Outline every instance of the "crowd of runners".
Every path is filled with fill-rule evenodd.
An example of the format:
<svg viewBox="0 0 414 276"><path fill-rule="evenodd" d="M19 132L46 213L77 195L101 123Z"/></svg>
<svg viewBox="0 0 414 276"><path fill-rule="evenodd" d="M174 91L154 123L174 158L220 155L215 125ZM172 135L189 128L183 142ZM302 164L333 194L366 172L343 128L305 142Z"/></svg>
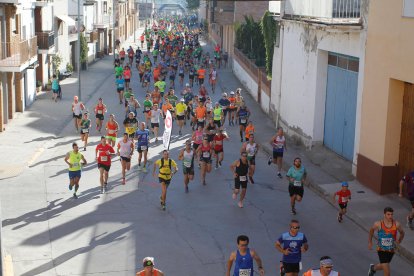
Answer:
<svg viewBox="0 0 414 276"><path fill-rule="evenodd" d="M255 139L255 126L251 118L252 110L247 107L242 95L242 89L235 87L233 91L222 91L216 87L220 74L218 69L227 66L228 56L217 44L212 54L202 49L199 38L202 30L182 17L167 17L158 19L146 27L140 38L140 47L119 48L114 58L114 97L105 101L119 101L119 107L126 116L117 119L114 113L110 113L102 98L89 110L76 96L72 104L74 124L83 144L72 143L72 149L64 159L69 167L69 190L73 191L73 197L77 199L82 167L88 164L80 149L87 150L89 136L92 128L102 138L95 148L95 157L100 176L99 186L102 194L106 193L112 159L118 155L121 163L121 184L126 185L126 174L131 168L132 157L137 155L138 170L146 174L148 169L161 185L160 208L166 211L167 201L167 190L179 168L178 159L181 163L181 170L184 177L184 192L189 194L191 181L195 180L195 171L200 170L200 184L208 185L208 174L223 166L225 143L240 143L240 158L227 162L234 179L234 186L231 196L243 209L248 183L254 184L256 157L260 148ZM369 237L369 248L371 248L373 233L378 230L378 252L380 263L369 267L369 275L374 275L375 271L383 270L385 275L390 275L389 265L397 244L403 240L404 231L400 223L392 219L393 209L388 207L384 211L384 218L373 225ZM299 220L292 219L287 232L281 234L275 245L275 249L282 253L281 274L291 276L299 275L302 254L308 250L308 240L300 230ZM234 276L253 276L253 259L257 264L260 275L264 275L263 264L257 252L248 248L249 237L242 235L237 238L237 250L230 254L226 275L230 274L234 262ZM172 115L179 136L188 136L177 156L171 156L167 148L158 159L154 160L152 169L149 165L149 152L151 148L160 145L161 129L168 112ZM296 157L285 176L289 184L290 210L293 216L297 214L296 204L302 201L306 182L307 172L300 159ZM282 178L283 153L288 149L283 129L279 128L273 137L268 137L273 153L267 164L275 164L277 177ZM342 182L340 190L334 194L333 199L339 205L338 222L343 221L351 195L347 182ZM328 256L321 256L319 268L307 271L304 275L339 275L333 268L333 260ZM404 183L409 189L413 210L407 217L407 225L411 227L414 214L414 178L407 176L400 182L402 196ZM148 257L143 260L144 269L136 275L164 275L154 267L154 258ZM238 125L239 138L230 137L225 128ZM140 83L138 91L133 91L131 84L133 77ZM215 93L220 94L217 101L212 100Z"/></svg>

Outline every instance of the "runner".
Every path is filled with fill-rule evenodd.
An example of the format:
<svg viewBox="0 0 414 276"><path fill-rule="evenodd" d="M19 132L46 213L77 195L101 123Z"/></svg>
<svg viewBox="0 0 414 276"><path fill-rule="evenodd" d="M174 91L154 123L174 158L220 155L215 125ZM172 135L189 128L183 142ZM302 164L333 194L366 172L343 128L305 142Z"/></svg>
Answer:
<svg viewBox="0 0 414 276"><path fill-rule="evenodd" d="M407 226L411 229L413 229L414 208L414 207L414 171L405 176L400 180L399 187L399 197L403 197L404 183L405 185L408 197L409 202L410 200L411 206L412 208L410 213L406 216Z"/></svg>
<svg viewBox="0 0 414 276"><path fill-rule="evenodd" d="M234 126L234 115L236 111L237 107L236 105L236 101L235 92L233 91L231 91L228 99L230 103L229 107L228 108L228 114L229 114L228 118L229 122L229 126Z"/></svg>
<svg viewBox="0 0 414 276"><path fill-rule="evenodd" d="M131 111L128 115L128 117L124 119L123 124L125 128L125 132L129 135L129 138L133 139L134 137L134 135L138 126L138 121L136 118L134 113L132 112Z"/></svg>
<svg viewBox="0 0 414 276"><path fill-rule="evenodd" d="M170 88L167 95L167 98L172 106L175 108L176 106L177 100L178 102L178 98L175 94L175 92L173 88Z"/></svg>
<svg viewBox="0 0 414 276"><path fill-rule="evenodd" d="M159 93L159 88L160 87L156 86L155 85L154 90L151 94L152 103L155 105L156 104L160 104L161 102L162 97L160 91Z"/></svg>
<svg viewBox="0 0 414 276"><path fill-rule="evenodd" d="M206 71L202 65L197 71L198 77L198 81L199 85L200 85L204 84L204 80Z"/></svg>
<svg viewBox="0 0 414 276"><path fill-rule="evenodd" d="M199 146L203 143L203 130L201 126L198 126L196 130L194 132L193 130L192 139L193 143L193 147L196 152L197 156L198 167L201 168L200 159L200 157L197 150Z"/></svg>
<svg viewBox="0 0 414 276"><path fill-rule="evenodd" d="M237 199L237 195L239 194L240 188L241 187L242 189L240 194L240 198L238 204L239 208L243 208L243 201L245 197L246 193L247 186L248 180L247 178L249 169L249 165L247 159L247 155L246 151L241 153L241 157L240 159L235 161L231 164L230 168L233 173L233 175L235 182L235 187L232 195L233 199Z"/></svg>
<svg viewBox="0 0 414 276"><path fill-rule="evenodd" d="M306 180L307 172L305 168L301 165L301 159L297 157L297 158L294 159L294 163L287 173L287 175L289 182L289 192L291 208L292 215L296 215L295 202L301 202L303 197L304 190L303 186Z"/></svg>
<svg viewBox="0 0 414 276"><path fill-rule="evenodd" d="M219 101L219 103L223 111L223 115L222 119L221 126L225 126L224 125L228 111L229 111L230 103L230 102L227 97L228 96L227 93L223 93L222 96L222 97Z"/></svg>
<svg viewBox="0 0 414 276"><path fill-rule="evenodd" d="M273 149L273 156L269 158L268 163L269 166L273 160L273 163L277 164L278 170L278 174L279 178L282 178L282 173L281 175L283 160L283 154L285 150L287 150L286 144L286 140L283 134L283 130L282 128L278 128L277 133L269 142Z"/></svg>
<svg viewBox="0 0 414 276"><path fill-rule="evenodd" d="M157 166L159 169L159 175L158 173L159 182L161 183L162 193L160 197L160 201L162 210L166 210L166 199L167 189L171 181L172 177L177 171L177 165L175 161L169 158L169 153L166 149L163 152L163 157L155 162L154 164L153 171L153 177L156 177L156 172Z"/></svg>
<svg viewBox="0 0 414 276"><path fill-rule="evenodd" d="M121 105L123 102L123 95L125 83L125 81L122 75L119 75L117 79L116 78L117 91L120 103Z"/></svg>
<svg viewBox="0 0 414 276"><path fill-rule="evenodd" d="M250 120L249 120L245 130L245 137L246 141L248 141L250 136L255 134L255 128L252 121Z"/></svg>
<svg viewBox="0 0 414 276"><path fill-rule="evenodd" d="M129 66L132 66L133 62L134 54L135 54L133 49L130 45L128 50L127 50L129 62Z"/></svg>
<svg viewBox="0 0 414 276"><path fill-rule="evenodd" d="M159 141L158 140L158 134L160 118L161 114L161 110L159 109L158 108L158 104L154 104L153 107L154 108L150 111L151 121L151 130L154 135L155 139L155 142Z"/></svg>
<svg viewBox="0 0 414 276"><path fill-rule="evenodd" d="M122 140L118 142L117 151L117 155L121 157L120 158L122 169L122 184L125 185L126 183L125 174L126 176L126 171L130 171L131 159L132 154L133 156L134 145L133 140L129 139L128 134L129 133L124 133L123 138Z"/></svg>
<svg viewBox="0 0 414 276"><path fill-rule="evenodd" d="M213 119L212 113L213 111L213 105L210 97L208 96L205 103L204 104L205 108L206 106L207 116L208 121L210 118ZM214 124L214 121L213 122Z"/></svg>
<svg viewBox="0 0 414 276"><path fill-rule="evenodd" d="M101 132L102 124L104 120L104 115L107 111L106 105L104 104L102 98L99 98L98 103L95 107L96 125L96 130L99 132Z"/></svg>
<svg viewBox="0 0 414 276"><path fill-rule="evenodd" d="M129 113L133 113L136 118L138 114L138 113L137 109L140 108L140 105L137 99L135 99L134 95L131 94L129 99L127 103L126 109L126 113L125 117L127 117Z"/></svg>
<svg viewBox="0 0 414 276"><path fill-rule="evenodd" d="M101 143L97 145L95 152L95 154L100 174L100 180L101 194L104 194L106 192L109 175L108 176L111 165L111 156L116 153L115 152L113 148L113 147L106 143L106 139L103 135L101 138Z"/></svg>
<svg viewBox="0 0 414 276"><path fill-rule="evenodd" d="M210 173L211 171L211 164L212 160L213 150L209 142L207 137L206 136L203 140L202 144L197 148L197 156L200 156L201 170L201 177L202 185L206 185L206 173Z"/></svg>
<svg viewBox="0 0 414 276"><path fill-rule="evenodd" d="M87 141L88 143L89 131L91 126L91 122L89 118L89 116L87 112L85 112L81 121L80 126L81 139L84 143L84 151L86 151Z"/></svg>
<svg viewBox="0 0 414 276"><path fill-rule="evenodd" d="M182 129L185 122L185 115L187 108L187 104L186 106L185 102L184 98L181 98L179 103L175 106L177 118L177 123L179 127L179 134L181 137L182 133Z"/></svg>
<svg viewBox="0 0 414 276"><path fill-rule="evenodd" d="M107 143L113 147L115 146L117 135L118 129L119 131L119 126L117 122L115 120L115 116L114 114L110 114L110 116L105 128L106 128L107 133L106 134Z"/></svg>
<svg viewBox="0 0 414 276"><path fill-rule="evenodd" d="M223 143L224 140L229 140L229 138L227 134L224 130L220 128L214 137L213 140L214 154L215 152L216 162L215 169L217 169L222 166L222 162L224 158L224 154Z"/></svg>
<svg viewBox="0 0 414 276"><path fill-rule="evenodd" d="M157 81L154 85L154 90L156 86L157 87L159 92L161 96L162 99L164 96L166 86L166 82L165 81L161 79L162 80Z"/></svg>
<svg viewBox="0 0 414 276"><path fill-rule="evenodd" d="M235 263L234 273L233 276L253 276L254 272L253 259L255 260L259 270L260 275L264 276L265 272L263 268L262 261L258 254L255 250L248 248L249 240L248 236L242 235L237 237L237 245L238 249L232 252L227 263L226 276L230 276L233 263L234 261Z"/></svg>
<svg viewBox="0 0 414 276"><path fill-rule="evenodd" d="M338 222L342 222L343 218L343 215L345 215L347 211L347 205L349 201L350 199L351 201L351 193L349 189L348 188L348 183L345 181L341 183L342 188L333 195L333 201L335 204L336 198L337 195L338 197L338 202L340 210L337 217Z"/></svg>
<svg viewBox="0 0 414 276"><path fill-rule="evenodd" d="M239 130L241 141L242 142L243 142L243 138L245 135L244 131L245 132L248 120L250 115L250 111L249 110L245 105L244 101L243 101L239 104L241 105L237 108L236 117L238 119L239 125Z"/></svg>
<svg viewBox="0 0 414 276"><path fill-rule="evenodd" d="M259 144L255 143L254 135L250 135L248 142L246 142L242 145L241 152L246 152L247 154L247 159L249 163L249 179L252 184L254 184L254 180L253 177L255 170L255 158L259 149Z"/></svg>
<svg viewBox="0 0 414 276"><path fill-rule="evenodd" d="M391 276L390 263L392 259L395 252L396 244L401 244L404 237L405 233L400 223L393 219L393 215L394 211L391 207L385 207L384 210L384 219L380 221L376 221L371 228L369 232L368 245L368 249L371 250L372 248L372 239L375 231L377 231L378 238L377 251L379 259L379 264L371 264L368 272L368 276L373 276L378 270L383 270L385 276ZM399 236L397 240L397 232L399 232Z"/></svg>
<svg viewBox="0 0 414 276"><path fill-rule="evenodd" d="M77 132L79 132L79 127L82 117L82 111L85 110L85 107L83 103L78 100L78 96L74 96L74 100L71 108L73 115L75 127Z"/></svg>
<svg viewBox="0 0 414 276"><path fill-rule="evenodd" d="M143 103L144 109L143 111L145 118L146 125L149 125L150 119L151 119L150 112L152 108L153 104L153 103L150 98L151 96L151 95L147 93L145 99Z"/></svg>
<svg viewBox="0 0 414 276"><path fill-rule="evenodd" d="M154 267L154 258L152 257L145 257L143 260L143 265L144 269L136 273L136 276L164 276L164 273L160 270ZM143 44L143 42L140 43Z"/></svg>
<svg viewBox="0 0 414 276"><path fill-rule="evenodd" d="M178 159L183 161L183 170L184 178L185 192L187 193L189 192L188 183L194 179L194 164L195 152L196 151L191 148L191 140L187 140L185 143L185 148L181 150L180 150Z"/></svg>
<svg viewBox="0 0 414 276"><path fill-rule="evenodd" d="M79 149L77 143L73 143L72 146L73 150L67 153L64 159L64 161L68 164L69 178L70 182L69 186L69 190L72 190L75 185L75 189L73 195L74 199L78 198L76 194L79 188L79 183L81 176L81 168L87 164L87 162L83 155L79 152ZM83 163L80 162L83 161Z"/></svg>
<svg viewBox="0 0 414 276"><path fill-rule="evenodd" d="M204 104L201 102L199 102L197 108L196 106L195 113L197 122L197 126L202 126L200 127L204 128L206 117L206 107L202 105Z"/></svg>
<svg viewBox="0 0 414 276"><path fill-rule="evenodd" d="M127 64L124 68L123 75L125 83L125 89L128 90L130 86L129 86L132 74L132 73L129 66ZM129 59L132 60L132 57Z"/></svg>
<svg viewBox="0 0 414 276"><path fill-rule="evenodd" d="M221 126L221 122L223 119L223 110L219 103L217 101L213 110L213 119L215 124L220 128Z"/></svg>
<svg viewBox="0 0 414 276"><path fill-rule="evenodd" d="M137 146L138 156L138 170L141 170L141 163L142 155L144 155L144 161L143 172L147 171L146 167L147 165L148 152L149 144L149 131L146 127L146 124L143 122L140 123L140 128L136 131L135 135L135 139L138 140Z"/></svg>
<svg viewBox="0 0 414 276"><path fill-rule="evenodd" d="M119 54L120 56L120 62L122 66L125 60L126 53L124 49L125 48L122 48Z"/></svg>
<svg viewBox="0 0 414 276"><path fill-rule="evenodd" d="M320 258L320 265L319 269L311 269L304 273L303 276L340 276L340 274L336 271L333 270L333 263L332 259L328 256L324 256Z"/></svg>
<svg viewBox="0 0 414 276"><path fill-rule="evenodd" d="M56 103L57 102L57 98L59 93L59 81L56 75L54 74L52 77L51 86L53 94L52 95L52 101L53 99Z"/></svg>
<svg viewBox="0 0 414 276"><path fill-rule="evenodd" d="M163 117L165 120L167 113L168 109L170 111L173 118L174 118L175 113L173 105L170 103L168 98L165 98L165 103L162 105Z"/></svg>
<svg viewBox="0 0 414 276"><path fill-rule="evenodd" d="M143 78L145 71L145 65L143 61L142 60L138 66L138 70L141 86L142 88L144 85L144 78Z"/></svg>
<svg viewBox="0 0 414 276"><path fill-rule="evenodd" d="M292 219L290 223L290 230L282 234L276 242L274 247L283 254L282 262L284 271L286 276L298 276L300 270L302 253L306 252L309 248L307 240L305 234L299 231L300 227L299 222L300 221Z"/></svg>
<svg viewBox="0 0 414 276"><path fill-rule="evenodd" d="M213 67L209 74L209 80L212 90L213 95L215 92L215 88L217 81L217 72L215 67Z"/></svg>
<svg viewBox="0 0 414 276"><path fill-rule="evenodd" d="M218 127L214 123L213 118L210 118L208 123L204 128L204 133L206 134L208 141L208 142L212 144L213 141L215 136L218 129Z"/></svg>

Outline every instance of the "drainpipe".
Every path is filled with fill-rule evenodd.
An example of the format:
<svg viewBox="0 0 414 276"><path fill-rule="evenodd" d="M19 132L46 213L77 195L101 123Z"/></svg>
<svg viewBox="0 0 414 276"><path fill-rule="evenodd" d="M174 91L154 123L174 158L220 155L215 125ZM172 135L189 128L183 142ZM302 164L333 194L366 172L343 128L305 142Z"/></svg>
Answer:
<svg viewBox="0 0 414 276"><path fill-rule="evenodd" d="M279 41L281 49L281 55L280 70L279 87L278 102L278 106L276 120L276 124L277 128L280 127L280 122L279 124L280 117L281 99L282 89L283 69L284 48L283 35L284 37L284 27L282 23L282 21L280 21L280 36Z"/></svg>

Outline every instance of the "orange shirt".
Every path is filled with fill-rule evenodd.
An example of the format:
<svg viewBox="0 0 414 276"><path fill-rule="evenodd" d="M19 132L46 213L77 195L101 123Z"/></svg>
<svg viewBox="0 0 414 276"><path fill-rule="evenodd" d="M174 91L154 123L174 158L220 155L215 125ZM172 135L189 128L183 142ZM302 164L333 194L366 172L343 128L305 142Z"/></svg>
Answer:
<svg viewBox="0 0 414 276"><path fill-rule="evenodd" d="M196 118L199 119L204 119L206 115L206 107L202 106L203 107L198 106L195 111L196 115Z"/></svg>
<svg viewBox="0 0 414 276"><path fill-rule="evenodd" d="M205 75L205 69L201 69L203 68L199 69L198 68L197 74L198 72L198 78L203 79L204 79Z"/></svg>
<svg viewBox="0 0 414 276"><path fill-rule="evenodd" d="M234 97L229 97L230 104L229 108L232 109L238 108L236 106L236 98Z"/></svg>
<svg viewBox="0 0 414 276"><path fill-rule="evenodd" d="M153 71L153 77L154 79L158 79L161 71L159 67L156 67Z"/></svg>
<svg viewBox="0 0 414 276"><path fill-rule="evenodd" d="M153 104L158 104L160 102L160 98L161 98L160 92L155 92L155 91L151 93L151 96Z"/></svg>
<svg viewBox="0 0 414 276"><path fill-rule="evenodd" d="M165 115L167 111L168 110L173 110L173 105L172 107L171 103L164 103L163 102L162 109L164 113Z"/></svg>
<svg viewBox="0 0 414 276"><path fill-rule="evenodd" d="M248 138L250 138L248 137L252 134L254 134L255 130L255 129L253 125L247 125L245 129L245 137Z"/></svg>

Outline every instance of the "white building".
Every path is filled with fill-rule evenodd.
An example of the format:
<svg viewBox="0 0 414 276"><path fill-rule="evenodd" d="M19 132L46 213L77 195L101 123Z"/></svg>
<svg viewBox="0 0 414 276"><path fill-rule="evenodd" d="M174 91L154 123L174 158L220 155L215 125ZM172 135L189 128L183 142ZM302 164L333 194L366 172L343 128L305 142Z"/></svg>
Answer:
<svg viewBox="0 0 414 276"><path fill-rule="evenodd" d="M289 136L295 136L299 139L308 147L318 143L322 143L345 158L355 163L359 134L361 99L362 95L366 31L365 8L368 0L286 0L279 3L271 2L270 7L278 23L279 33L274 50L270 108L270 112L276 115L277 125L283 127ZM280 6L280 11L274 10Z"/></svg>

